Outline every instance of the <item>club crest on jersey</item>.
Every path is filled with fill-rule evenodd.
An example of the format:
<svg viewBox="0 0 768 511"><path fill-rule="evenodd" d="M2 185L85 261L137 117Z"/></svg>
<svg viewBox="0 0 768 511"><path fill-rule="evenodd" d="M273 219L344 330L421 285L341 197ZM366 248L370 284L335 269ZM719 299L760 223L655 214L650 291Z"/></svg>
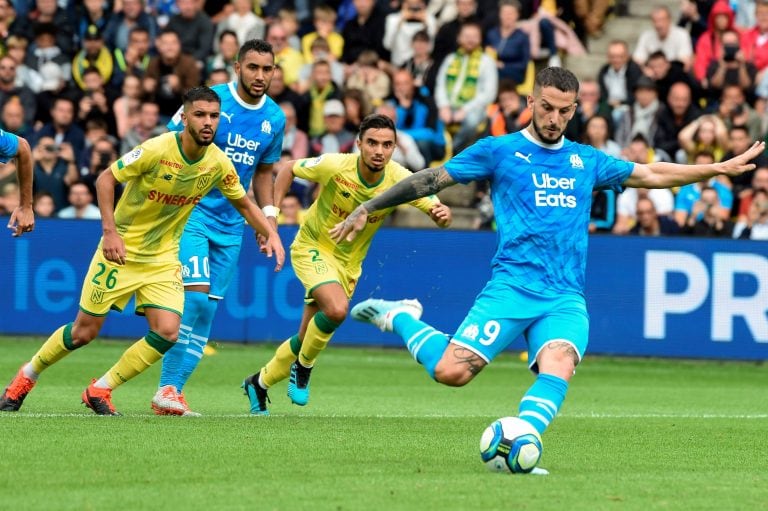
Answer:
<svg viewBox="0 0 768 511"><path fill-rule="evenodd" d="M572 168L577 169L584 169L584 165L583 162L578 154L572 154L570 157L570 163Z"/></svg>
<svg viewBox="0 0 768 511"><path fill-rule="evenodd" d="M261 125L261 132L267 134L271 134L271 130L272 130L271 124L268 120L264 120Z"/></svg>
<svg viewBox="0 0 768 511"><path fill-rule="evenodd" d="M471 324L466 327L461 334L461 337L474 341L479 334L479 326L476 324Z"/></svg>
<svg viewBox="0 0 768 511"><path fill-rule="evenodd" d="M211 176L209 175L202 175L204 176L200 176L197 180L196 187L199 191L207 187L211 180Z"/></svg>
<svg viewBox="0 0 768 511"><path fill-rule="evenodd" d="M90 299L93 304L101 304L103 301L104 295L104 291L102 290L94 289L92 291Z"/></svg>

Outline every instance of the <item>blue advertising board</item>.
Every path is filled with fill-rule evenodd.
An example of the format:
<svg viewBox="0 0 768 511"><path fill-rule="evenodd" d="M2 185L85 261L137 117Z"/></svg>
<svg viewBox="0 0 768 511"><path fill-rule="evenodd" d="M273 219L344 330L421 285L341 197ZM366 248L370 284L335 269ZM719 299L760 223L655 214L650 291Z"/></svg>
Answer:
<svg viewBox="0 0 768 511"><path fill-rule="evenodd" d="M586 292L591 321L589 352L603 354L767 360L768 356L768 244L762 242L704 239L595 236L590 239ZM490 274L489 262L496 245L495 233L385 228L375 237L352 303L371 296L385 298L419 298L425 306L423 319L452 335ZM47 334L75 317L82 280L100 235L100 222L40 219L34 232L21 238L0 237L0 258L3 270L0 279L0 334ZM288 264L282 272L273 272L274 262L259 253L250 230L245 235L237 276L218 310L211 338L222 341L258 342L282 340L295 333L302 314L303 289ZM401 345L397 337L348 319L334 337L334 344ZM124 313L111 313L101 333L105 337L138 337L146 333L146 321L134 315L130 304ZM295 233L295 228L281 228L281 235L287 246ZM518 340L512 348L523 349L523 340Z"/></svg>

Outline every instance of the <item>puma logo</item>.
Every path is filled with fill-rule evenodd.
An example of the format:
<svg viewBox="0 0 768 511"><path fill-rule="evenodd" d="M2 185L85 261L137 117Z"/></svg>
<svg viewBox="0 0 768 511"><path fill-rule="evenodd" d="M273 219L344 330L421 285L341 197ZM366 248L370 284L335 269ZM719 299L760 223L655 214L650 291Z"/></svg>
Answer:
<svg viewBox="0 0 768 511"><path fill-rule="evenodd" d="M221 111L221 116L226 118L229 123L233 122L232 121L232 116L233 118L234 114L229 114L225 112Z"/></svg>
<svg viewBox="0 0 768 511"><path fill-rule="evenodd" d="M524 160L529 164L531 164L530 157L531 159L532 153L529 153L527 156L518 151L514 152L514 156Z"/></svg>

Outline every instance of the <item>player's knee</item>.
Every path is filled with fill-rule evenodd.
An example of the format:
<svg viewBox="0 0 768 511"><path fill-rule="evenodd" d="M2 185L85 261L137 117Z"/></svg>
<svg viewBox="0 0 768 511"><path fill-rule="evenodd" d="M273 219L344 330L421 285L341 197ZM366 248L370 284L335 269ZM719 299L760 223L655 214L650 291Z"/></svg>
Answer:
<svg viewBox="0 0 768 511"><path fill-rule="evenodd" d="M153 331L158 335L167 341L174 343L178 340L178 328L167 327L169 328L161 328Z"/></svg>
<svg viewBox="0 0 768 511"><path fill-rule="evenodd" d="M331 321L337 324L341 324L347 316L348 312L348 302L343 302L336 304L332 304L324 309L323 310L323 314Z"/></svg>
<svg viewBox="0 0 768 511"><path fill-rule="evenodd" d="M555 341L548 344L546 348L541 351L537 359L538 368L540 373L553 374L567 380L571 378L579 361L579 356L572 344L561 341Z"/></svg>
<svg viewBox="0 0 768 511"><path fill-rule="evenodd" d="M73 325L71 330L72 344L77 347L80 347L88 344L97 337L99 330L99 326L87 324L83 325L76 322Z"/></svg>
<svg viewBox="0 0 768 511"><path fill-rule="evenodd" d="M472 380L474 376L470 371L463 367L441 362L435 367L435 380L445 385L456 387L464 386Z"/></svg>

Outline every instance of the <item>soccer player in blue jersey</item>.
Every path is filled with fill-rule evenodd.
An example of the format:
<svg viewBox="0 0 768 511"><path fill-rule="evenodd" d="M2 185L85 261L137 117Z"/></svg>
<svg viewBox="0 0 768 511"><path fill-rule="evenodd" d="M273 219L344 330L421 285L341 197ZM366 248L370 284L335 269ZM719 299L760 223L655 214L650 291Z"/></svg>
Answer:
<svg viewBox="0 0 768 511"><path fill-rule="evenodd" d="M0 163L6 163L15 157L17 161L17 178L19 183L20 197L20 203L11 214L7 227L13 231L12 235L16 237L25 232L31 232L34 228L34 217L32 200L33 194L33 162L31 149L26 139L0 129Z"/></svg>
<svg viewBox="0 0 768 511"><path fill-rule="evenodd" d="M528 96L528 106L532 111L532 122L520 132L480 140L439 167L420 171L358 207L330 232L336 241L350 240L366 227L367 214L440 191L458 182L489 179L498 233L498 247L492 261L492 276L453 336L448 336L420 320L421 307L416 300L393 301L369 299L357 304L350 313L355 318L401 336L413 356L437 382L452 386L464 386L518 336L523 335L527 344L530 368L537 377L520 402L518 415L543 433L557 413L565 397L570 380L587 347L589 320L584 299L584 280L592 189L602 186L617 189L624 187L665 188L698 182L717 175L737 175L756 167L748 162L764 151L764 142L756 143L744 153L720 164L684 165L663 162L638 164L615 159L593 148L563 139L563 133L576 108L579 82L570 71L554 66L537 73L532 96Z"/></svg>
<svg viewBox="0 0 768 511"><path fill-rule="evenodd" d="M151 405L157 414L198 415L189 409L183 394L183 387L202 358L219 300L224 297L236 268L242 241L243 219L219 191L215 190L202 199L193 212L181 239L180 252L185 290L185 306L177 343L164 357L159 387ZM242 183L251 182L258 204L275 228L278 210L273 204L273 164L279 160L282 147L285 117L278 105L266 95L275 69L274 53L271 44L259 39L252 39L243 44L239 51L235 69L238 77L236 81L211 87L221 98L221 120L214 141L233 162ZM167 125L172 131L180 128L180 112Z"/></svg>

